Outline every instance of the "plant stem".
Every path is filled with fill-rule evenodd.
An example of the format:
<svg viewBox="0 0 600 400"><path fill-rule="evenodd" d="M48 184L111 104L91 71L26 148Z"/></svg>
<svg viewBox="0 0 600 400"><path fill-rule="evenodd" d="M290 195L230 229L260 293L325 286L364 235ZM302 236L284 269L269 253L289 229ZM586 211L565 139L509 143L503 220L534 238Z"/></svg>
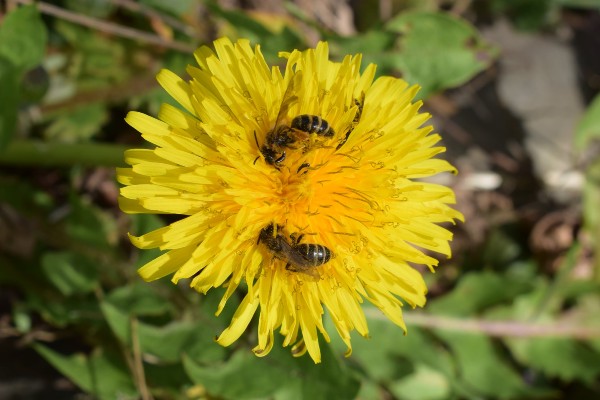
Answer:
<svg viewBox="0 0 600 400"><path fill-rule="evenodd" d="M34 140L13 140L4 151L0 152L0 165L56 166L70 166L74 165L116 167L125 165L123 152L130 147L115 144L95 143L80 143L74 144L45 142Z"/></svg>
<svg viewBox="0 0 600 400"><path fill-rule="evenodd" d="M32 0L16 0L19 4L36 4L40 12L71 22L92 28L107 33L158 46L172 49L187 53L191 53L197 48L194 45L175 41L168 40L157 35L125 26L120 25L73 12L66 9L55 6L49 3L39 1L35 2Z"/></svg>
<svg viewBox="0 0 600 400"><path fill-rule="evenodd" d="M583 340L591 340L600 338L600 326L580 326L571 324L567 322L558 320L551 323L535 323L512 320L499 321L470 318L451 317L409 311L402 314L408 326L415 326L437 330L451 331L474 334L481 334L493 337L538 338L565 338ZM368 309L364 313L370 318L388 320L379 310Z"/></svg>

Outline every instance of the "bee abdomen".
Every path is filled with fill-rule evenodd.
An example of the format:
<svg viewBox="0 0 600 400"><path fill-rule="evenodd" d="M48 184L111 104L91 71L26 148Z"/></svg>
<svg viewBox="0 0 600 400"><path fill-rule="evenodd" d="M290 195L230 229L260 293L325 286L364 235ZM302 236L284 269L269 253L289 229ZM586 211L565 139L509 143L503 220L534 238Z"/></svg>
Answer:
<svg viewBox="0 0 600 400"><path fill-rule="evenodd" d="M291 123L291 127L295 129L303 131L309 133L315 133L318 135L328 137L334 136L334 131L329 125L327 121L318 116L312 115L300 115L294 118Z"/></svg>
<svg viewBox="0 0 600 400"><path fill-rule="evenodd" d="M294 247L312 266L319 266L324 264L328 262L331 258L331 252L326 246L318 244L300 244Z"/></svg>

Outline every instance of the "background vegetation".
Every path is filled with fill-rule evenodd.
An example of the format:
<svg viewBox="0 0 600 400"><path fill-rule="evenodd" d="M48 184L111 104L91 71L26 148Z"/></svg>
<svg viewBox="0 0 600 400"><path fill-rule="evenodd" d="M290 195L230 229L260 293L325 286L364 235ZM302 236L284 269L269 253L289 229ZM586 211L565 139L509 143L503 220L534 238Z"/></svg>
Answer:
<svg viewBox="0 0 600 400"><path fill-rule="evenodd" d="M186 0L61 0L41 2L4 1L0 22L0 398L7 399L218 399L521 399L600 398L600 260L595 256L600 245L600 167L597 142L600 130L600 6L596 0L370 0L366 1ZM424 87L420 94L448 148L447 156L461 170L460 176L439 178L455 188L466 223L455 227L454 259L444 261L436 274L426 273L431 295L426 309L406 312L409 336L367 307L371 339L353 338L354 354L345 360L341 343L323 344L323 363L315 366L307 356L296 360L277 344L269 356L260 360L251 354L255 332L251 329L233 348L222 348L212 340L229 322L235 303L217 319L213 313L222 294L217 289L205 297L168 281L142 283L135 270L157 254L151 251L139 252L130 245L125 232L143 233L172 221L171 217L122 214L118 209L114 167L122 164L122 149L146 145L122 120L132 108L155 116L161 102L173 102L155 83L154 76L161 67L183 74L195 48L223 35L259 42L269 61L278 64L277 51L313 46L317 40L328 40L334 57L362 51L365 63L377 62L379 73L401 76Z"/></svg>

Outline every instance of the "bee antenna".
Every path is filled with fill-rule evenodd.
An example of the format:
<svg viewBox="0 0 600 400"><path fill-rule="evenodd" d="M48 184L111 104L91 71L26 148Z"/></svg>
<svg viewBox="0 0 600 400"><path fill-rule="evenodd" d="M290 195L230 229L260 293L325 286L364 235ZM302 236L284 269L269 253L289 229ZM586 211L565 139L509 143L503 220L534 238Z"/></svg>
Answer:
<svg viewBox="0 0 600 400"><path fill-rule="evenodd" d="M254 136L256 144L258 149L260 149L260 145L259 145L256 133L256 131L254 131Z"/></svg>

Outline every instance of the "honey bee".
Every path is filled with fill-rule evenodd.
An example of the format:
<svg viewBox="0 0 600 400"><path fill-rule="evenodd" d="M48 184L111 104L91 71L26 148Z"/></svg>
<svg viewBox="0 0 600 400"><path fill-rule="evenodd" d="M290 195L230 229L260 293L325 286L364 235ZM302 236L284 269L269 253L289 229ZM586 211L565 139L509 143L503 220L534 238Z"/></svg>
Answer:
<svg viewBox="0 0 600 400"><path fill-rule="evenodd" d="M278 170L287 156L286 151L290 149L297 149L296 144L301 144L305 153L309 148L308 140L313 133L319 136L326 137L332 137L335 133L327 121L318 116L305 114L297 116L291 121L291 126L281 123L282 116L286 114L289 107L294 101L297 101L297 97L291 95L293 84L290 84L286 90L284 97L275 122L274 128L267 133L263 145L259 145L258 138L254 131L255 142L266 163L275 166ZM254 160L254 164L261 157L260 156Z"/></svg>
<svg viewBox="0 0 600 400"><path fill-rule="evenodd" d="M292 243L290 244L286 238L281 234L283 227L279 225L271 224L261 230L257 243L264 243L268 250L277 258L286 260L286 269L295 272L302 272L314 276L316 272L314 268L322 265L330 261L331 257L331 251L326 246L318 244L300 244L303 235L297 236L291 234Z"/></svg>
<svg viewBox="0 0 600 400"><path fill-rule="evenodd" d="M282 116L286 114L289 107L293 102L297 101L297 97L292 95L293 92L294 82L290 82L284 94L282 102L276 118L274 128L266 133L265 141L262 146L259 145L257 136L255 131L254 134L255 140L260 152L264 158L266 163L274 166L279 169L286 157L286 149L292 148L298 139L294 134L294 130L290 127L280 123ZM259 156L254 161L254 165L260 157Z"/></svg>
<svg viewBox="0 0 600 400"><path fill-rule="evenodd" d="M280 168L281 164L286 159L286 148L294 148L292 144L296 143L297 139L293 134L293 130L289 127L284 125L280 125L268 132L264 144L261 146L258 145L258 140L255 133L255 140L265 160L268 164L273 165L277 168ZM254 162L255 164L259 157L257 157Z"/></svg>
<svg viewBox="0 0 600 400"><path fill-rule="evenodd" d="M296 149L295 143L302 142L306 152L307 145L305 141L310 137L309 135L313 133L319 136L328 137L332 137L335 133L326 120L318 116L304 114L294 118L289 126L278 123L279 118L278 116L275 128L267 133L263 146L258 145L258 140L255 132L255 140L265 160L268 164L273 165L278 169L286 157L286 149Z"/></svg>

